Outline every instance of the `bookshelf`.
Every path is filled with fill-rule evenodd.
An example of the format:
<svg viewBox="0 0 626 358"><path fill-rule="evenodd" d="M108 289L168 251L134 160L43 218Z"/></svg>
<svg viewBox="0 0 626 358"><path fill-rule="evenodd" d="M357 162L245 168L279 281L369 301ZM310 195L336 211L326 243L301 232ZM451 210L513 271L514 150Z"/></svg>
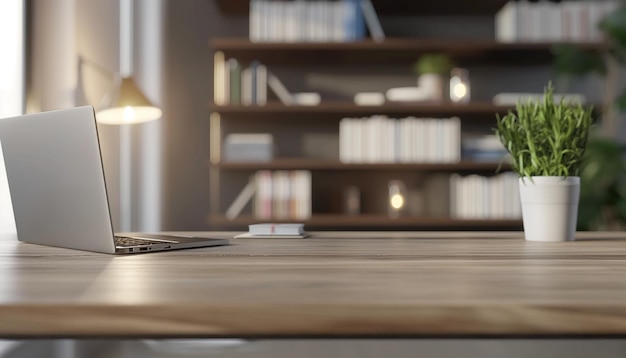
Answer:
<svg viewBox="0 0 626 358"><path fill-rule="evenodd" d="M387 181L397 179L410 183L419 182L420 190L429 191L426 181L456 174L493 176L499 167L505 171L511 167L495 162L481 162L464 159L451 163L422 162L418 163L343 163L337 158L310 157L302 149L290 150L310 131L337 135L340 120L347 117L356 118L382 114L394 118L409 117L459 117L463 131L480 128L489 130L495 123L495 115L505 113L513 107L494 105L491 101L479 100L465 104L439 103L386 103L379 106L358 106L347 100L324 100L317 106L289 106L270 98L265 105L207 104L211 113L210 168L210 196L211 211L207 218L215 229L244 229L248 224L271 220L255 218L248 210L232 220L223 214L254 172L265 170L278 171L306 170L312 172L312 216L305 220L278 219L273 221L290 222L304 222L308 229L463 230L517 230L522 228L521 219L476 219L454 218L437 209L435 213L408 213L394 219L387 214ZM383 43L367 39L351 42L253 42L244 38L214 38L208 43L212 50L222 52L226 58L235 58L242 63L259 61L270 68L281 67L310 69L370 67L406 68L422 54L440 52L448 54L461 66L497 66L515 70L521 67L549 65L553 58L554 43L542 42L499 43L492 39L418 38L387 38ZM482 1L478 4L449 0L428 3L409 1L374 1L378 14L393 15L406 13L491 16L507 2L500 0ZM279 150L276 158L268 162L224 162L221 157L222 145L225 134L244 131L255 132L272 132ZM361 213L354 215L343 213L341 205L341 188L356 184L363 195ZM248 0L217 0L226 16L242 16L248 13ZM602 50L602 44L581 42L576 45L588 50ZM447 194L431 200L447 202L450 188ZM223 189L229 185L240 189L228 191Z"/></svg>

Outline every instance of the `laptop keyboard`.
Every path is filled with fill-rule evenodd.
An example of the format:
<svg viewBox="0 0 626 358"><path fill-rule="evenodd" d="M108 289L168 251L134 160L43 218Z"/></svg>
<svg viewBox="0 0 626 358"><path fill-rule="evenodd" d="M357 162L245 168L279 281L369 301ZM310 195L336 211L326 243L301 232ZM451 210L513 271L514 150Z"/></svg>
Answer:
<svg viewBox="0 0 626 358"><path fill-rule="evenodd" d="M161 242L155 241L136 238L127 237L121 236L115 236L114 238L114 242L116 246L127 247L147 245L153 245L159 243L163 243Z"/></svg>

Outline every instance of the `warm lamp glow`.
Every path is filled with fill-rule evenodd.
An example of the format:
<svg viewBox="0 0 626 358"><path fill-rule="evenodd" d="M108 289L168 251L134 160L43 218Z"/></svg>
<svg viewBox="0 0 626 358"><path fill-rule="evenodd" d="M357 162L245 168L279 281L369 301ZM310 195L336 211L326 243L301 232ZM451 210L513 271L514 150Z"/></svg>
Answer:
<svg viewBox="0 0 626 358"><path fill-rule="evenodd" d="M161 109L152 105L150 102L136 85L132 79L127 77L118 82L109 95L111 99L108 105L96 114L97 122L104 124L109 124L113 125L142 123L152 121L160 118L162 114Z"/></svg>
<svg viewBox="0 0 626 358"><path fill-rule="evenodd" d="M467 87L462 83L458 83L458 84L454 86L453 91L454 91L454 95L458 98L464 98L467 93Z"/></svg>
<svg viewBox="0 0 626 358"><path fill-rule="evenodd" d="M125 107L120 107L103 110L97 113L97 122L104 124L109 124L113 125L142 123L155 120L161 117L162 112L159 108L153 107L135 107L127 106Z"/></svg>
<svg viewBox="0 0 626 358"><path fill-rule="evenodd" d="M404 200L403 196L399 194L396 194L392 196L390 200L390 204L394 209L398 209L402 208L404 204Z"/></svg>
<svg viewBox="0 0 626 358"><path fill-rule="evenodd" d="M404 184L401 180L391 180L388 184L389 201L388 204L388 212L389 216L393 218L397 218L405 211L406 199L406 188Z"/></svg>
<svg viewBox="0 0 626 358"><path fill-rule="evenodd" d="M466 69L459 68L455 68L451 71L450 86L450 98L452 102L459 103L465 103L469 102L470 98L470 91L469 74Z"/></svg>

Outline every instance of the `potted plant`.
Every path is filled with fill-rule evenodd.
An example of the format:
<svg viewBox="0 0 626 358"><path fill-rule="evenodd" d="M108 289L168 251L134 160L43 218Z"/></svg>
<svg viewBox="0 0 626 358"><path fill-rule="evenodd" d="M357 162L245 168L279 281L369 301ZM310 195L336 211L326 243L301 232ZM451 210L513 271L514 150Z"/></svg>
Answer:
<svg viewBox="0 0 626 358"><path fill-rule="evenodd" d="M516 109L501 117L497 116L496 134L511 156L512 167L520 176L519 182L525 238L530 241L573 241L576 230L577 215L580 190L580 180L579 173L581 169L589 131L593 120L591 106L585 108L580 104L565 103L562 99L558 104L554 102L552 84L545 89L543 99L517 103Z"/></svg>
<svg viewBox="0 0 626 358"><path fill-rule="evenodd" d="M445 98L446 86L449 80L449 75L451 70L454 66L452 59L447 54L441 53L429 53L421 56L414 64L413 69L418 77L418 87L424 90L427 94L428 99L437 101L441 101Z"/></svg>

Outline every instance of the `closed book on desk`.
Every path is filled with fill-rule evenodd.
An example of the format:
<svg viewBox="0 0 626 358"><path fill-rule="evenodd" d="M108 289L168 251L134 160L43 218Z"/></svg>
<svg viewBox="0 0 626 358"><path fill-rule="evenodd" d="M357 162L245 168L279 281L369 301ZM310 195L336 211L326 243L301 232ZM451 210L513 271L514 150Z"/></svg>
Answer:
<svg viewBox="0 0 626 358"><path fill-rule="evenodd" d="M304 235L304 224L298 223L263 223L261 224L255 224L249 225L249 234L253 235L274 235L278 236L285 235Z"/></svg>

